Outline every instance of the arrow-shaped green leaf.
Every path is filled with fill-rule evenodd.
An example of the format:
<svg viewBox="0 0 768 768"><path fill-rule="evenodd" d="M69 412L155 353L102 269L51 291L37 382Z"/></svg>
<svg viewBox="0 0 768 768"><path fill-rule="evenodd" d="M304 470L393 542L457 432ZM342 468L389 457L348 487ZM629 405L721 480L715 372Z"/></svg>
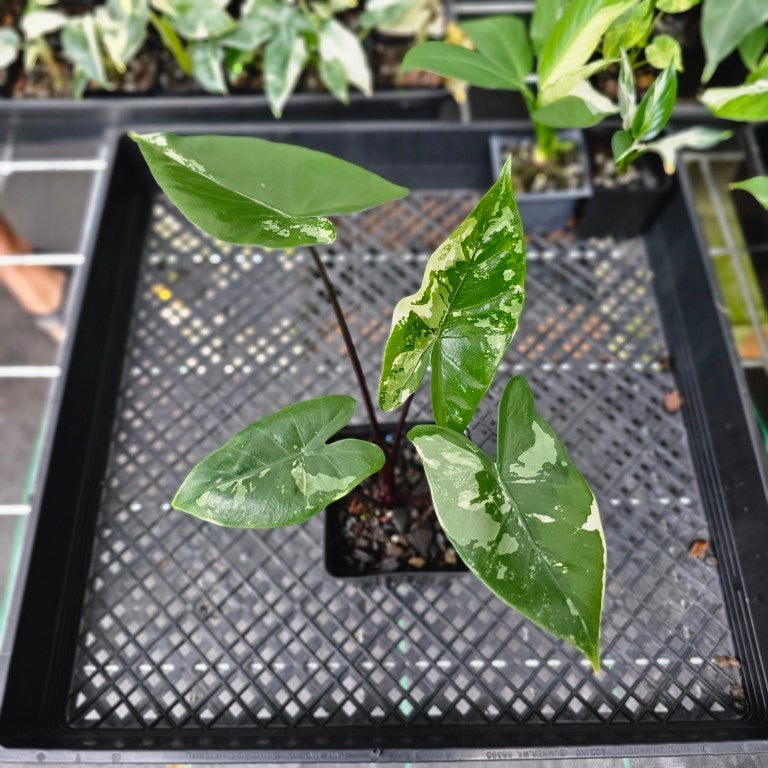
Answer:
<svg viewBox="0 0 768 768"><path fill-rule="evenodd" d="M729 189L735 190L739 189L749 193L768 211L768 176L757 176L742 181L729 184Z"/></svg>
<svg viewBox="0 0 768 768"><path fill-rule="evenodd" d="M385 411L394 409L419 387L431 362L432 409L437 423L460 431L465 428L492 381L499 364L515 332L524 301L525 256L523 230L512 187L511 166L508 159L498 180L467 218L431 256L427 264L422 284L418 292L401 300L395 308L390 335L386 346L379 392L380 405Z"/></svg>
<svg viewBox="0 0 768 768"><path fill-rule="evenodd" d="M355 412L355 399L349 396L333 395L308 400L286 407L245 428L193 468L179 489L173 501L173 507L218 525L241 528L271 528L301 523L319 512L333 501L344 496L365 478L382 468L385 458L381 449L368 441L344 439L329 444L325 442L349 422Z"/></svg>
<svg viewBox="0 0 768 768"><path fill-rule="evenodd" d="M213 236L228 242L285 248L335 240L335 227L325 216L361 211L404 196L409 190L389 182L377 175L339 158L303 147L240 136L179 136L168 132L141 136L133 134L154 177L171 200L191 222Z"/></svg>
<svg viewBox="0 0 768 768"><path fill-rule="evenodd" d="M522 377L515 377L506 386L499 409L498 457L496 463L461 433L437 426L417 426L408 433L423 460L439 522L464 562L495 594L538 625L582 650L597 670L600 663L600 620L604 588L606 550L599 512L591 490L549 424L536 412L530 387Z"/></svg>

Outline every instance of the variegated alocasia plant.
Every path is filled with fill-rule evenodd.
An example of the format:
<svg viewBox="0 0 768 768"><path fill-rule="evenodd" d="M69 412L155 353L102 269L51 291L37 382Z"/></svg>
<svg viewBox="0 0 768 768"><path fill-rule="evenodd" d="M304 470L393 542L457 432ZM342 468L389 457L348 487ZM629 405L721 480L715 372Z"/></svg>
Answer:
<svg viewBox="0 0 768 768"><path fill-rule="evenodd" d="M468 216L428 260L420 290L397 303L384 356L378 402L385 411L400 408L401 429L413 397L430 367L434 424L415 427L408 433L423 461L435 511L446 535L471 571L500 598L545 629L575 645L599 669L600 621L605 579L605 543L595 497L560 440L536 410L529 385L518 375L506 385L500 405L497 458L490 457L462 434L491 383L518 324L525 297L525 243L508 161L497 181ZM307 247L333 306L370 421L371 440L333 438L354 416L355 399L344 395L329 395L287 406L249 425L193 468L172 500L174 508L219 525L246 528L266 528L301 523L352 491L364 479L379 471L382 505L405 497L393 483L400 442L386 443L339 301L316 247L336 239L334 224L326 217L363 210L405 196L408 191L346 161L309 149L245 137L161 135L133 136L160 186L189 220L218 239L273 248Z"/></svg>

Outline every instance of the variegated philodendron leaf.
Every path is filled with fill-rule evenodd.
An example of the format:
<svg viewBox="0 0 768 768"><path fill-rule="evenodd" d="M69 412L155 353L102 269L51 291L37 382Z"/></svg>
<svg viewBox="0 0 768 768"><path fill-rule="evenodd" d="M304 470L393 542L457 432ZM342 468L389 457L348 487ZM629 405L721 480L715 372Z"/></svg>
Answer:
<svg viewBox="0 0 768 768"><path fill-rule="evenodd" d="M532 392L523 377L515 377L507 384L499 409L498 458L495 462L461 433L436 426L417 426L408 433L424 464L439 522L464 562L496 595L547 631L572 643L584 653L597 670L600 664L600 621L604 589L606 548L598 508L591 490L549 424L536 412Z"/></svg>
<svg viewBox="0 0 768 768"><path fill-rule="evenodd" d="M355 412L355 399L349 396L333 395L300 402L273 413L244 429L194 467L182 484L172 503L175 508L218 525L241 528L271 528L301 523L319 512L329 504L347 494L365 478L381 469L385 460L382 450L370 442L353 439L343 439L329 444L325 442L349 422Z"/></svg>
<svg viewBox="0 0 768 768"><path fill-rule="evenodd" d="M326 216L361 211L404 196L408 191L360 167L336 157L302 147L243 136L180 136L170 133L156 133L142 136L132 134L157 182L170 199L191 222L209 234L227 242L278 248L332 242L336 235L334 226Z"/></svg>
<svg viewBox="0 0 768 768"><path fill-rule="evenodd" d="M437 424L461 431L466 427L490 384L516 329L524 301L525 255L523 230L512 187L511 165L508 159L498 180L464 221L429 258L420 290L397 303L385 352L379 392L380 406L387 411L398 407L419 387L430 363L433 413Z"/></svg>

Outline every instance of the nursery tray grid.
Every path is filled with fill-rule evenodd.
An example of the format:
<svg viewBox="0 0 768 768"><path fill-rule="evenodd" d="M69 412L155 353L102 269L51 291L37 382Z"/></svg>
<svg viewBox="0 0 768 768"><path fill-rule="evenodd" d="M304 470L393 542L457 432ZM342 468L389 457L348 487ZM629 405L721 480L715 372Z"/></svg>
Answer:
<svg viewBox="0 0 768 768"><path fill-rule="evenodd" d="M206 759L206 749L239 749L244 759L277 759L276 749L332 750L383 748L392 759L408 758L413 749L644 742L646 752L668 743L742 738L762 711L743 627L736 633L720 573L732 550L708 525L707 500L685 409L693 409L669 344L668 320L656 297L647 239L578 241L570 233L529 237L526 305L519 331L471 427L473 439L494 455L498 399L508 377L520 372L530 380L541 412L556 428L596 493L606 529L608 564L602 636L603 671L596 676L579 652L545 633L498 600L469 573L344 581L324 570L323 514L298 527L258 531L225 530L170 509L169 501L188 468L245 425L296 400L332 393L357 393L331 309L306 251L273 252L216 242L190 225L166 199L141 180L134 202L105 217L100 248L116 243L115 261L91 277L117 287L101 301L127 305L102 355L114 395L99 436L105 460L92 462L81 504L91 516L69 526L71 567L56 610L53 635L63 638L45 671L48 693L33 704L21 698L24 677L39 673L29 656L47 636L20 635L24 657L7 688L53 726L54 742L68 749L131 748L134 760L159 749L164 759ZM419 286L427 258L478 201L477 190L438 185L377 209L337 221L339 240L321 251L343 305L369 381L375 384L395 302ZM3 732L24 747L23 707L3 712ZM430 418L426 386L414 400L413 421ZM74 375L91 364L86 345L72 363ZM140 232L115 241L115 221L129 231L138 220ZM101 333L93 317L83 317L80 326ZM134 264L119 259L125 248L134 248Z"/></svg>
<svg viewBox="0 0 768 768"><path fill-rule="evenodd" d="M609 559L603 638L604 673L596 677L578 652L554 640L497 600L471 576L365 586L333 579L324 571L322 515L299 527L257 532L220 529L171 510L168 503L185 471L234 432L266 413L307 397L355 390L341 339L307 253L273 254L216 243L192 227L162 196L157 198L144 254L99 518L68 707L68 722L76 728L347 725L351 724L650 721L739 718L744 705L738 668L718 666L716 658L734 656L714 558L696 559L687 553L694 539L709 540L680 413L667 413L663 398L676 387L672 374L661 369L666 352L642 243L534 243L529 251L528 298L522 326L501 370L502 380L518 370L531 378L542 411L551 419L595 489L605 520ZM396 300L418 288L429 251L451 232L477 200L474 192L418 192L406 200L340 223L339 245L326 250L326 260L373 383ZM472 430L475 441L494 452L498 384L481 407ZM417 398L415 419L428 418L426 393Z"/></svg>

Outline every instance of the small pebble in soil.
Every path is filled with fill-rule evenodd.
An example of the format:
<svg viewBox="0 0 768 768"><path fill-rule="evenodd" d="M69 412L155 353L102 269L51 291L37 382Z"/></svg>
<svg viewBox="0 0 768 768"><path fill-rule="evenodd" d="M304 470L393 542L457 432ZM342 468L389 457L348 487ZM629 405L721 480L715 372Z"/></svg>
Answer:
<svg viewBox="0 0 768 768"><path fill-rule="evenodd" d="M594 150L592 158L592 172L594 186L606 189L619 189L627 191L655 190L659 185L659 180L648 165L648 160L632 164L623 172L618 171L610 148L599 147Z"/></svg>
<svg viewBox="0 0 768 768"><path fill-rule="evenodd" d="M413 446L406 444L401 452L403 456L396 474L397 487L408 500L389 506L381 502L378 476L368 479L351 495L330 506L327 511L328 541L327 557L330 570L339 575L362 575L400 571L460 571L467 570L443 533L433 509L422 467Z"/></svg>
<svg viewBox="0 0 768 768"><path fill-rule="evenodd" d="M544 192L548 191L578 189L584 185L584 172L580 153L575 147L559 152L553 160L543 160L537 157L535 141L530 140L517 140L507 142L502 148L502 157L512 156L512 177L515 188L527 192Z"/></svg>

